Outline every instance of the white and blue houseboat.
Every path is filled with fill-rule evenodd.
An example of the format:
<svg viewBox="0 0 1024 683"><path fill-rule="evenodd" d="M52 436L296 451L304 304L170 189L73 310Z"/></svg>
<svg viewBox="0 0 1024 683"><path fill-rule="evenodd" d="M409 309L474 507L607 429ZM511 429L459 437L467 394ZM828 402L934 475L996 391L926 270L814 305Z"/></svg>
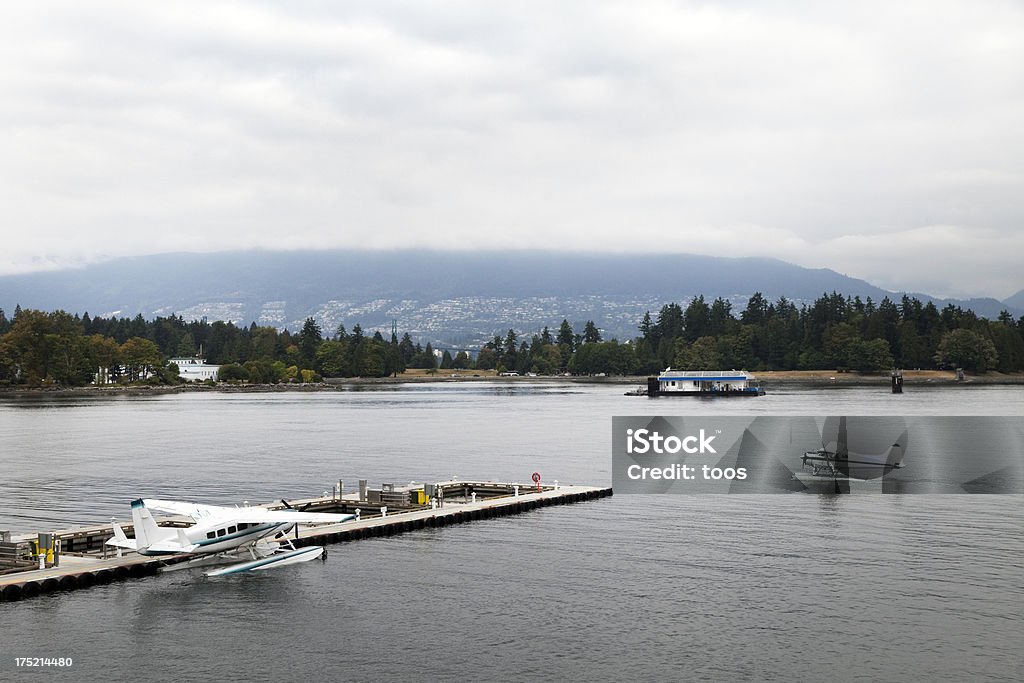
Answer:
<svg viewBox="0 0 1024 683"><path fill-rule="evenodd" d="M648 378L647 396L734 397L752 397L764 395L764 391L759 385L754 376L743 370L690 371L674 370L670 366L657 377Z"/></svg>

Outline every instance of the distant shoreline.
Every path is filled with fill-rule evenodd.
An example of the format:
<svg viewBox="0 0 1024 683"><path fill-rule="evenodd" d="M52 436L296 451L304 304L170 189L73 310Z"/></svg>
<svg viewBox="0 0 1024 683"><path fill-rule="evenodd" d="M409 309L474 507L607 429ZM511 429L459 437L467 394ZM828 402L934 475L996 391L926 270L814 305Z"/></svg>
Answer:
<svg viewBox="0 0 1024 683"><path fill-rule="evenodd" d="M397 377L373 378L332 378L322 383L300 384L220 384L213 386L198 384L186 384L170 386L103 386L34 388L16 387L0 388L0 398L36 397L111 396L148 396L182 393L260 393L342 391L355 387L382 385L477 382L499 382L511 384L537 384L562 383L628 385L646 385L647 376L625 376L603 377L584 376L500 377L491 372L439 372L431 375L423 371L409 371ZM755 373L757 379L769 390L774 385L800 386L810 388L830 386L889 386L890 374L868 374L815 370L811 371L765 371ZM904 372L904 385L909 389L916 385L943 386L996 385L1024 385L1024 373L1005 374L992 372L981 375L968 375L964 381L956 382L955 373L948 371L915 370Z"/></svg>
<svg viewBox="0 0 1024 683"><path fill-rule="evenodd" d="M628 376L538 376L499 377L494 372L466 371L440 371L435 375L413 370L397 377L377 378L334 378L327 380L328 384L341 386L350 385L414 383L421 382L499 381L512 383L535 382L541 383L562 382L593 384L646 384L648 375ZM890 373L865 373L818 370L794 371L760 371L752 373L762 385L779 383L814 386L841 385L890 385ZM954 371L922 370L903 370L905 386L916 384L961 385L973 384L1010 385L1024 384L1024 373L1007 374L991 372L980 375L968 375L964 381L957 383Z"/></svg>

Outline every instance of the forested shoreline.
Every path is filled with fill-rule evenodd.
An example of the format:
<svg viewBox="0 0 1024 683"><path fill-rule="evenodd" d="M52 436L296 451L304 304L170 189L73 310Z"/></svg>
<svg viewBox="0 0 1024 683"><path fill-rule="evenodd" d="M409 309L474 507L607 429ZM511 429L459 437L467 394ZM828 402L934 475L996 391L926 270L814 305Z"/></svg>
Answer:
<svg viewBox="0 0 1024 683"><path fill-rule="evenodd" d="M940 310L932 303L905 296L897 303L887 298L878 303L832 292L802 307L782 298L772 303L757 292L737 316L728 300L695 297L685 306L667 303L654 317L648 312L638 323L638 337L626 341L606 340L592 321L577 334L566 319L554 331L547 327L527 338L512 330L485 343L478 349L435 349L415 343L409 334L365 334L359 325L325 334L315 318L308 318L298 332L254 325L237 326L229 322L186 321L178 316L143 318L109 318L17 308L11 319L0 309L0 386L83 386L94 382L99 368L105 368L104 378L113 384L173 384L181 381L172 357L191 357L201 352L210 364L222 365L219 380L242 383L271 384L319 381L323 377L384 377L401 375L408 367L429 370L493 370L523 374L623 375L652 374L669 366L681 369L818 370L885 372L893 368L920 369L962 368L971 373L1024 371L1024 316L1016 320L1006 311L993 321L951 304Z"/></svg>

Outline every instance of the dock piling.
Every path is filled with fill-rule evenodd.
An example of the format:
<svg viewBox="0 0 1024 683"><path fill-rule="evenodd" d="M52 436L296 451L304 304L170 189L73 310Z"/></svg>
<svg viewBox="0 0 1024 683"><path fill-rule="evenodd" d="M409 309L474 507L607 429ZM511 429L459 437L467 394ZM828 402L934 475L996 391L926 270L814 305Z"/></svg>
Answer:
<svg viewBox="0 0 1024 683"><path fill-rule="evenodd" d="M903 391L903 374L902 370L893 370L891 373L891 390L893 394L901 394Z"/></svg>

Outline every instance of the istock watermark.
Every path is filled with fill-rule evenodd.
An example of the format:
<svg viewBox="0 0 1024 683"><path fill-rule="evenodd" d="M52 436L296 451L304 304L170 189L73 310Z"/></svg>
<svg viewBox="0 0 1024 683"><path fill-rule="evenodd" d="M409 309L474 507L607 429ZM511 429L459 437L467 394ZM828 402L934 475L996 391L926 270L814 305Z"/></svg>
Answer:
<svg viewBox="0 0 1024 683"><path fill-rule="evenodd" d="M715 439L715 435L707 436L704 429L700 429L699 436L694 435L679 437L673 434L664 438L660 433L646 429L627 429L627 452L641 454L651 452L659 454L675 454L681 451L689 454L702 453L717 453L711 443Z"/></svg>
<svg viewBox="0 0 1024 683"><path fill-rule="evenodd" d="M1024 492L1024 417L909 416L777 416L737 417L634 416L613 418L613 485L617 493L828 493L903 493L1016 494Z"/></svg>

